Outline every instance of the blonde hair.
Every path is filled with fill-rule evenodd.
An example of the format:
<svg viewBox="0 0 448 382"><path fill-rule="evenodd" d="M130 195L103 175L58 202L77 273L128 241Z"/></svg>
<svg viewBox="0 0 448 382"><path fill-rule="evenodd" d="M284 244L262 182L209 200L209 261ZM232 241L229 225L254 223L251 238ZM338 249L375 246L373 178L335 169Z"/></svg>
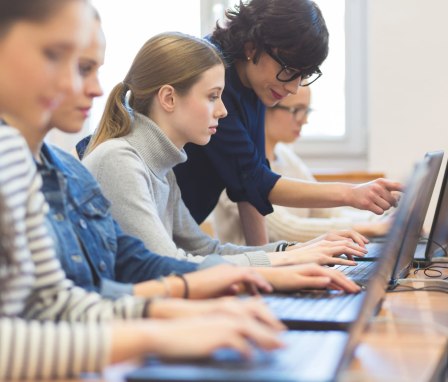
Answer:
<svg viewBox="0 0 448 382"><path fill-rule="evenodd" d="M164 85L172 85L180 95L185 95L189 90L200 78L203 72L217 65L224 65L224 60L212 44L205 40L180 33L171 32L160 34L153 37L146 42L137 54L124 80L113 88L108 98L99 126L94 134L86 151L86 155L103 142L109 139L125 136L131 131L132 111L147 115L152 102L159 89Z"/></svg>

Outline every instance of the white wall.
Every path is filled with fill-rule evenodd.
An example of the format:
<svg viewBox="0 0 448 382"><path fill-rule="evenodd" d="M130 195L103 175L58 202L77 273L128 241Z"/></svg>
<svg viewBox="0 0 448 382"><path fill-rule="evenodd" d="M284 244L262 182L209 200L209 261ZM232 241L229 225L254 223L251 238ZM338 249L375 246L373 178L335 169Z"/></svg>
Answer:
<svg viewBox="0 0 448 382"><path fill-rule="evenodd" d="M368 125L369 129L368 150L368 169L374 171L385 171L390 178L405 179L413 163L424 155L427 150L444 149L448 152L448 0L369 0L368 17L369 22L368 61ZM435 207L433 199L431 210Z"/></svg>

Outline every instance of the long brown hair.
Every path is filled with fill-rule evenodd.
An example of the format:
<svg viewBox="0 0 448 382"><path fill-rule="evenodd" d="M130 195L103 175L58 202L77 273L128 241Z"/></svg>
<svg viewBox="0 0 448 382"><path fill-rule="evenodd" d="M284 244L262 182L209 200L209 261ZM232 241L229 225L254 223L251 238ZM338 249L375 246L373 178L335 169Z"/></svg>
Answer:
<svg viewBox="0 0 448 382"><path fill-rule="evenodd" d="M124 80L113 88L109 96L99 125L86 151L86 155L100 144L108 139L126 136L131 131L131 120L133 111L149 116L149 109L154 97L163 85L172 85L180 95L185 95L189 90L200 78L203 72L217 65L224 65L222 57L211 43L202 39L176 32L170 32L157 35L148 40L137 54Z"/></svg>

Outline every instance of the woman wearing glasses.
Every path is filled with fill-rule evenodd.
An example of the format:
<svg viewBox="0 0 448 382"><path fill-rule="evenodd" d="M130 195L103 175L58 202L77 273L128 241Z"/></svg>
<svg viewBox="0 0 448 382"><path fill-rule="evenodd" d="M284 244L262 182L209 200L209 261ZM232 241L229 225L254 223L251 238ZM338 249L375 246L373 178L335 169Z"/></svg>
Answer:
<svg viewBox="0 0 448 382"><path fill-rule="evenodd" d="M295 94L300 86L308 86L321 76L319 67L328 54L328 32L322 15L315 3L309 0L253 0L246 4L241 3L236 9L227 11L227 24L223 27L217 26L209 39L222 51L228 62L223 100L229 115L220 120L217 132L207 146L187 145L188 161L175 168L177 180L182 192L183 199L196 221L200 224L216 206L221 192L225 189L232 200L237 202L241 221L247 245L265 244L268 239L263 215L273 212L272 204L294 207L331 207L347 205L381 214L397 202L391 191L402 189L400 184L382 179L365 184L357 185L338 183L314 183L281 176L270 170L264 151L264 115L266 106L272 107L291 94Z"/></svg>
<svg viewBox="0 0 448 382"><path fill-rule="evenodd" d="M368 211L362 211L347 207L326 209L294 208L275 206L274 211L266 217L269 241L286 240L304 242L315 238L329 231L353 229L364 235L375 236L386 234L390 224L390 219L378 216ZM301 87L296 94L289 96L273 107L266 109L265 120L265 138L266 155L273 171L283 176L310 181L315 181L311 171L296 153L287 144L291 143L300 137L303 126L308 123L308 116L311 111L310 104L310 87ZM220 240L239 244L244 243L244 237L239 219L236 204L230 201L225 193L223 193L216 208L213 213L214 227Z"/></svg>

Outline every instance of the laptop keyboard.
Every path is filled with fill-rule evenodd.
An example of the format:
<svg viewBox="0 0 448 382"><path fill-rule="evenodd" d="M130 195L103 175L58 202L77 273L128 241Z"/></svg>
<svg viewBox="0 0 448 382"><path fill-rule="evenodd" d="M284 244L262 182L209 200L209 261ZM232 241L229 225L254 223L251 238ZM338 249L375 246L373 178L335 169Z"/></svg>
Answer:
<svg viewBox="0 0 448 382"><path fill-rule="evenodd" d="M223 382L234 381L263 382L280 381L284 382L305 381L324 381L333 380L349 338L348 334L344 332L328 331L315 332L309 331L287 331L280 334L285 347L268 353L254 346L251 359L244 359L235 351L231 349L221 349L215 352L212 357L184 362L180 361L170 361L164 362L152 357L148 357L143 367L130 373L126 377L126 381L133 382L188 381L218 381Z"/></svg>
<svg viewBox="0 0 448 382"><path fill-rule="evenodd" d="M340 271L355 282L364 286L370 279L375 272L376 266L376 261L371 261L369 262L360 262L355 266L349 266L341 265L333 267Z"/></svg>
<svg viewBox="0 0 448 382"><path fill-rule="evenodd" d="M276 368L282 369L284 368L291 369L291 359L298 360L309 358L309 354L319 354L320 350L327 345L331 347L336 343L340 344L341 340L346 339L346 333L325 331L298 331L290 330L282 333L280 336L285 345L285 348L269 352L264 351L254 346L252 358L249 362L245 361L246 364L256 364L259 366L269 364L274 364ZM235 351L227 349L223 349L215 352L213 357L213 361L218 362L222 365L225 364L230 364L234 367L236 363L243 361L242 357Z"/></svg>
<svg viewBox="0 0 448 382"><path fill-rule="evenodd" d="M297 317L304 320L309 320L324 321L332 319L356 298L359 295L353 294L345 294L340 292L325 291L321 292L312 292L295 294L291 296L287 295L274 295L264 296L263 299L276 316L280 319L284 318L293 319Z"/></svg>
<svg viewBox="0 0 448 382"><path fill-rule="evenodd" d="M367 244L366 249L367 247L368 252L364 257L356 258L356 260L359 260L373 258L377 258L381 256L381 252L384 245L384 242L375 242Z"/></svg>

